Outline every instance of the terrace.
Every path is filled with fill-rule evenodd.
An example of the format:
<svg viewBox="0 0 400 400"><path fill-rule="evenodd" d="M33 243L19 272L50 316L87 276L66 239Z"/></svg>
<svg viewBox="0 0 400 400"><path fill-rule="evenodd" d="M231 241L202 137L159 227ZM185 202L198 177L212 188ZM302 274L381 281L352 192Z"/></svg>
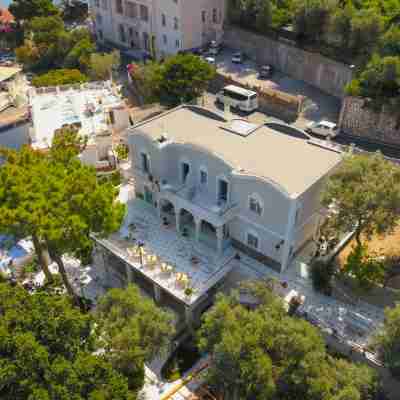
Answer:
<svg viewBox="0 0 400 400"><path fill-rule="evenodd" d="M128 201L128 214L120 231L105 239L96 238L99 245L118 258L126 268L126 276L128 281L139 281L148 286L149 290L156 299L162 297L172 297L174 301L189 307L194 305L211 289L221 281L232 268L234 264L230 262L234 255L233 250L229 247L223 251L222 255L218 255L218 252L188 236L180 236L172 225L165 225L155 213L155 209L151 208L143 200L136 199ZM108 262L105 269L114 263Z"/></svg>

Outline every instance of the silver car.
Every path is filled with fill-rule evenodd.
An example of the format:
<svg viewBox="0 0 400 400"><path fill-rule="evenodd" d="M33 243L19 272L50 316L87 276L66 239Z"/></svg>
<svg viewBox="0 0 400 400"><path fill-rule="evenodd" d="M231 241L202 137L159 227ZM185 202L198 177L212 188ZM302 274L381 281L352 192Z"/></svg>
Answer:
<svg viewBox="0 0 400 400"><path fill-rule="evenodd" d="M314 134L318 136L333 138L339 134L339 130L338 125L334 123L326 120L322 120L318 122L311 122L307 127L305 130L309 133Z"/></svg>

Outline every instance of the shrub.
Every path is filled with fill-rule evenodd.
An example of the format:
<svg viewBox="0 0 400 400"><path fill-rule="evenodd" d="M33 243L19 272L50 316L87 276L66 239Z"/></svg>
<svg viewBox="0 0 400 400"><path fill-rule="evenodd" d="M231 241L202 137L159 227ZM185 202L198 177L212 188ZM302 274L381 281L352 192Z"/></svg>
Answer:
<svg viewBox="0 0 400 400"><path fill-rule="evenodd" d="M331 292L331 286L332 278L334 274L334 269L332 263L327 263L319 259L317 259L312 263L311 268L311 273L313 285L314 289L325 294L329 295Z"/></svg>
<svg viewBox="0 0 400 400"><path fill-rule="evenodd" d="M83 83L88 81L88 77L76 69L57 69L41 75L37 77L35 77L32 81L33 86L38 87L58 86L63 85L74 84L79 83Z"/></svg>
<svg viewBox="0 0 400 400"><path fill-rule="evenodd" d="M126 160L127 159L129 154L129 150L128 147L124 144L119 144L116 148L115 150L117 154L118 158L118 159L122 160Z"/></svg>

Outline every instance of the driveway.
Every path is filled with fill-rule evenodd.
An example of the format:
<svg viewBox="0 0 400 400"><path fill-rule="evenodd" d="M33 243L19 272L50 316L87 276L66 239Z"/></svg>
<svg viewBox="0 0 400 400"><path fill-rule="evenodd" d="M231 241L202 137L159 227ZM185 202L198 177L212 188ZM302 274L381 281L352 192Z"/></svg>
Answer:
<svg viewBox="0 0 400 400"><path fill-rule="evenodd" d="M242 64L234 64L231 60L234 50L224 49L216 58L216 62L217 72L223 75L228 75L238 82L252 86L260 86L273 89L278 90L291 95L301 95L307 97L305 109L302 116L296 121L295 125L302 128L311 121L317 121L321 119L327 119L333 122L338 122L341 104L341 100L333 96L327 94L302 81L296 80L276 70L271 78L262 80L258 79L258 65L252 60L248 59Z"/></svg>

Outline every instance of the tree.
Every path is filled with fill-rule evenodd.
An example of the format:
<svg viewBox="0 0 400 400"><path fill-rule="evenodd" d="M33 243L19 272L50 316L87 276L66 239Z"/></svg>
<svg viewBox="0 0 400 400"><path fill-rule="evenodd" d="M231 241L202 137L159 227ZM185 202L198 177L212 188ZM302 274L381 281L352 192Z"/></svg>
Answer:
<svg viewBox="0 0 400 400"><path fill-rule="evenodd" d="M106 236L120 227L125 211L124 205L115 201L117 192L111 184L98 184L95 171L92 167L82 165L78 159L72 157L68 162L68 156L73 157L71 146L78 147L82 144L78 138L76 143L71 145L71 140L56 140L56 147L48 154L43 154L26 147L19 151L5 150L1 153L6 162L0 170L0 227L2 231L14 234L19 237L32 236L40 263L50 281L51 277L43 260L43 251L47 248L51 257L57 264L65 286L71 296L75 295L67 276L62 258L62 255L67 253L77 257L84 262L88 260L92 248L91 233Z"/></svg>
<svg viewBox="0 0 400 400"><path fill-rule="evenodd" d="M342 8L337 8L331 18L330 26L330 30L333 34L339 38L339 45L343 48L348 49L350 46L350 40L352 32L352 19L354 15L354 8L351 3Z"/></svg>
<svg viewBox="0 0 400 400"><path fill-rule="evenodd" d="M86 20L88 16L88 4L81 0L62 0L61 7L63 20L69 23L74 22L82 22Z"/></svg>
<svg viewBox="0 0 400 400"><path fill-rule="evenodd" d="M376 338L375 343L380 353L383 360L395 377L400 377L400 305L398 305L390 310L390 308L386 309L383 329L378 334Z"/></svg>
<svg viewBox="0 0 400 400"><path fill-rule="evenodd" d="M261 5L256 18L256 27L259 32L263 33L267 31L270 27L272 23L272 9L271 4L269 0L264 0Z"/></svg>
<svg viewBox="0 0 400 400"><path fill-rule="evenodd" d="M129 378L129 388L141 387L143 378L143 362L152 360L157 355L163 355L174 333L172 315L159 309L152 300L142 297L137 286L130 285L125 289L111 289L100 301L96 309L96 315L101 346L105 348L107 353L107 358L113 366Z"/></svg>
<svg viewBox="0 0 400 400"><path fill-rule="evenodd" d="M55 131L52 143L51 150L51 156L53 160L63 163L68 168L69 163L76 157L85 149L87 142L87 137L83 137L79 134L79 130L72 126L66 126Z"/></svg>
<svg viewBox="0 0 400 400"><path fill-rule="evenodd" d="M106 80L110 79L113 70L117 69L120 64L120 54L118 50L114 50L113 52L109 53L99 54L101 53L95 53L91 54L90 59L90 74L93 80Z"/></svg>
<svg viewBox="0 0 400 400"><path fill-rule="evenodd" d="M339 399L360 400L371 400L378 391L377 377L371 369L342 361L335 360L326 354L323 340L318 331L306 321L288 316L285 311L281 302L273 295L265 284L259 282L249 286L251 294L260 300L257 309L249 310L240 305L239 298L235 293L229 296L219 295L215 304L205 315L199 333L199 346L201 350L209 352L211 356L211 364L207 372L206 380L216 392L224 398L234 399L268 399L287 400L291 399L314 400L335 400Z"/></svg>
<svg viewBox="0 0 400 400"><path fill-rule="evenodd" d="M146 69L145 73L149 73L147 81L151 86L153 92L160 97L160 99L172 105L176 105L182 102L189 102L201 95L210 81L215 75L215 69L202 59L192 54L185 54L170 57L164 63L158 64L154 63L149 65Z"/></svg>
<svg viewBox="0 0 400 400"><path fill-rule="evenodd" d="M380 43L380 51L383 56L393 56L400 57L400 27L393 24L384 34L381 38Z"/></svg>
<svg viewBox="0 0 400 400"><path fill-rule="evenodd" d="M330 14L332 5L326 0L298 0L295 4L295 9L293 19L294 30L300 39L304 39L310 41L321 41L329 25Z"/></svg>
<svg viewBox="0 0 400 400"><path fill-rule="evenodd" d="M54 5L52 0L13 0L9 7L10 11L18 22L29 21L36 17L44 17L53 15L57 15L59 13L58 8Z"/></svg>
<svg viewBox="0 0 400 400"><path fill-rule="evenodd" d="M334 204L337 211L332 217L332 224L342 231L355 231L355 238L358 245L362 245L362 239L369 240L374 233L382 235L392 232L398 223L400 208L400 169L394 164L378 153L372 156L364 155L347 155L338 169L329 179L322 195L322 203L326 206Z"/></svg>
<svg viewBox="0 0 400 400"><path fill-rule="evenodd" d="M67 296L51 295L43 291L31 294L20 287L12 287L4 283L0 283L0 359L0 387L2 400L31 400L70 399L83 400L87 399L122 400L136 400L135 393L129 391L126 377L119 373L105 357L95 352L95 338L93 334L93 320L90 314L83 314L73 306Z"/></svg>
<svg viewBox="0 0 400 400"><path fill-rule="evenodd" d="M79 83L84 83L88 81L88 77L76 69L56 69L49 72L36 77L32 81L32 85L36 87L42 87L57 86L74 84Z"/></svg>

